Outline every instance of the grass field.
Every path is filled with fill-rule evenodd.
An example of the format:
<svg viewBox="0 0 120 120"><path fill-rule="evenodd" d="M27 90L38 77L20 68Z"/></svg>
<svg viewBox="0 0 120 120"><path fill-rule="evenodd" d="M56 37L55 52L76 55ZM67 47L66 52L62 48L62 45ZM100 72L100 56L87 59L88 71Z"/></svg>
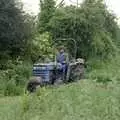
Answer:
<svg viewBox="0 0 120 120"><path fill-rule="evenodd" d="M108 83L110 84L106 86L89 80L85 80L78 83L68 84L70 85L61 86L58 88L48 88L46 89L44 88L37 92L37 95L35 94L27 96L27 95L19 97L6 97L0 98L0 120L119 120L120 118L120 84Z"/></svg>

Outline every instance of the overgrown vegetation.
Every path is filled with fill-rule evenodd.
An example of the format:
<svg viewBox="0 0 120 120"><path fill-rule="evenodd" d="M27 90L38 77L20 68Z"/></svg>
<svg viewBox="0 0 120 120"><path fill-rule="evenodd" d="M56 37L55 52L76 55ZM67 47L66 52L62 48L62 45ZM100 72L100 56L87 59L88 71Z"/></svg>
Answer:
<svg viewBox="0 0 120 120"><path fill-rule="evenodd" d="M62 86L58 88L48 89L44 89L44 88L37 93L38 97L35 96L31 97L28 96L27 101L27 110L25 110L25 118L28 119L29 119L30 115L30 113L33 113L34 114L31 114L31 118L36 119L34 118L38 119L49 120L49 119L56 120L62 120L60 119L66 120L70 119L71 120L78 120L80 119L85 120L83 119L90 120L96 119L100 120L103 119L107 120L108 119L112 120L114 119L118 120L120 115L119 112L120 111L119 104L119 84L112 83L106 86L101 84L101 85L97 83L90 80L86 80L82 81L80 83L70 84L66 86Z"/></svg>
<svg viewBox="0 0 120 120"><path fill-rule="evenodd" d="M76 40L77 44L77 57L85 58L85 61L87 61L87 79L94 79L97 81L101 81L106 83L106 81L119 81L119 57L115 57L119 54L119 49L120 44L119 39L119 35L120 29L116 22L116 16L108 11L106 6L103 2L103 0L86 0L78 7L72 5L70 6L66 6L63 4L57 7L56 6L56 2L53 0L40 0L40 12L36 20L32 17L28 15L22 10L22 6L20 2L16 2L15 0L0 0L0 8L2 12L0 12L1 17L0 22L0 83L0 94L5 95L19 95L24 92L24 88L27 81L31 75L31 68L33 63L37 61L44 62L46 58L53 58L54 48L53 49L54 40L60 38L72 38ZM72 46L67 43L66 45L71 52L72 50Z"/></svg>
<svg viewBox="0 0 120 120"><path fill-rule="evenodd" d="M37 92L37 95L33 94L34 95L26 95L22 97L14 97L10 98L10 97L0 99L0 120L40 120L38 119L45 120L69 120L80 120L78 119L85 120L83 119L90 120L119 120L120 114L120 98L119 94L120 88L120 84L112 83L110 83L107 87L101 84L94 82L90 80L86 80L84 81L79 82L81 83L76 83L63 86L61 86L58 88L50 88L46 89L44 88Z"/></svg>
<svg viewBox="0 0 120 120"><path fill-rule="evenodd" d="M118 27L116 22L115 21L116 17L111 13L108 11L107 10L106 6L104 5L102 0L85 0L81 5L81 6L77 8L74 6L69 6L65 7L63 6L55 10L55 12L53 12L52 17L48 22L46 26L48 26L47 27L46 31L50 31L52 34L54 39L61 38L72 38L76 40L77 42L77 49L78 47L77 57L81 57L80 56L88 59L89 57L93 57L106 58L110 55L114 55L116 53L117 49L116 43L118 42L117 39L116 30ZM49 13L48 11L41 9L41 14L43 10L43 12L46 17ZM41 18L40 21L41 25L42 20L45 20ZM52 9L54 7L53 5ZM42 29L41 26L40 29Z"/></svg>
<svg viewBox="0 0 120 120"><path fill-rule="evenodd" d="M20 3L14 0L9 0L3 1L5 0L0 0L0 17L1 15L0 22L0 65L0 69L4 69L4 65L6 64L7 60L11 59L15 59L19 56L23 56L25 53L24 54L24 49L25 49L28 38L31 36L32 30L31 28L33 27L31 23L31 18L29 15L25 15L23 11L22 12L22 7ZM2 65L3 63L3 67Z"/></svg>
<svg viewBox="0 0 120 120"><path fill-rule="evenodd" d="M120 116L120 97L119 93L120 89L120 59L119 55L120 49L120 29L116 22L116 16L108 11L106 6L102 0L84 0L82 4L77 7L72 5L68 6L61 4L56 7L56 2L53 0L40 0L40 12L37 20L30 16L25 13L22 9L21 3L14 0L0 0L0 120L69 120L119 120ZM58 86L51 86L44 88L39 89L36 93L28 95L25 91L26 84L32 74L32 64L38 61L43 62L48 58L52 59L55 51L53 44L57 38L72 38L76 40L77 44L77 58L81 57L85 59L86 63L86 80L82 80L78 82L66 85ZM67 48L68 46L69 51L73 51L73 46L67 43L66 44Z"/></svg>
<svg viewBox="0 0 120 120"><path fill-rule="evenodd" d="M12 61L8 61L9 63L9 68L6 70L4 70L0 71L0 95L7 95L5 96L11 95L11 96L24 94L25 90L25 88L24 87L29 79L29 78L31 75L31 71L32 67L31 64L30 64L26 62L21 61L15 62L13 63Z"/></svg>
<svg viewBox="0 0 120 120"><path fill-rule="evenodd" d="M117 57L109 59L109 62L108 59L103 61L101 61L98 59L93 59L89 60L88 64L87 62L88 65L87 78L94 80L97 82L101 83L106 84L112 81L113 82L115 82L119 84L120 82L120 78L119 73L120 75L120 71L119 67L120 69L120 64L119 59L120 59L118 55Z"/></svg>

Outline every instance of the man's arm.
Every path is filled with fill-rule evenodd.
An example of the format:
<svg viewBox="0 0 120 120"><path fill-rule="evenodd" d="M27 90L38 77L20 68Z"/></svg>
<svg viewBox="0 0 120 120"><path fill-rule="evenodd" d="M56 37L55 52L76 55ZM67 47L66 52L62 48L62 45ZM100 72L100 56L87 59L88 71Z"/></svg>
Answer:
<svg viewBox="0 0 120 120"><path fill-rule="evenodd" d="M56 54L56 62L59 62L59 56L60 55Z"/></svg>
<svg viewBox="0 0 120 120"><path fill-rule="evenodd" d="M68 53L65 53L65 63L68 63L69 61L69 57Z"/></svg>

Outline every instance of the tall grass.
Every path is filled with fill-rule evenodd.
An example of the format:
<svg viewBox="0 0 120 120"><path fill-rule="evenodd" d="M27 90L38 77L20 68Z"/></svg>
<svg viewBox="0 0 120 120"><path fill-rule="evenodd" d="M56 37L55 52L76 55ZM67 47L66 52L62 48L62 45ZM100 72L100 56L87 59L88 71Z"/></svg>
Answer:
<svg viewBox="0 0 120 120"><path fill-rule="evenodd" d="M89 61L88 60L87 78L92 79L90 80L94 80L98 82L106 83L111 81L112 82L120 82L120 58L119 56L115 56L117 57L111 58L103 61L99 59L100 60L96 59L93 59Z"/></svg>
<svg viewBox="0 0 120 120"><path fill-rule="evenodd" d="M63 86L59 86L59 88L43 88L39 90L38 90L36 94L26 95L22 97L18 97L6 98L0 99L0 120L119 120L120 116L120 97L119 93L120 89L120 84L113 83L108 85L107 88L104 84L100 84L90 80L85 80L77 83L75 83Z"/></svg>
<svg viewBox="0 0 120 120"><path fill-rule="evenodd" d="M102 61L96 59L88 61L87 76L90 79L80 81L80 82L64 85L57 87L51 87L38 89L37 93L31 94L26 94L21 97L10 97L12 98L6 97L0 98L0 120L119 120L120 116L120 97L119 93L120 89L120 79L119 75L120 71L120 60L119 56L113 59ZM25 82L27 81L30 75L31 71L31 65L24 64L22 63L23 64L18 64L14 69L10 69L10 71L2 71L0 77L0 88L1 94L3 91L3 94L8 95L19 95L24 92L23 91ZM18 76L15 75L17 74Z"/></svg>
<svg viewBox="0 0 120 120"><path fill-rule="evenodd" d="M31 74L31 65L28 63L24 62L20 62L16 64L15 63L11 63L11 64L9 68L5 70L1 70L0 73L0 94L3 95L7 95L5 96L11 95L11 96L15 95L19 95L24 93L24 88L27 81L28 81Z"/></svg>

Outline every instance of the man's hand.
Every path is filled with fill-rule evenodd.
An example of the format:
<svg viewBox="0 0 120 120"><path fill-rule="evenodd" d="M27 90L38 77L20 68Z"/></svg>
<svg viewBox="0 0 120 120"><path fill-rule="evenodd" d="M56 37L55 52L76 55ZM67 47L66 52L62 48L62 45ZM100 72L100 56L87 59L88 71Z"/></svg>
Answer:
<svg viewBox="0 0 120 120"><path fill-rule="evenodd" d="M61 63L65 64L68 62L64 61Z"/></svg>

